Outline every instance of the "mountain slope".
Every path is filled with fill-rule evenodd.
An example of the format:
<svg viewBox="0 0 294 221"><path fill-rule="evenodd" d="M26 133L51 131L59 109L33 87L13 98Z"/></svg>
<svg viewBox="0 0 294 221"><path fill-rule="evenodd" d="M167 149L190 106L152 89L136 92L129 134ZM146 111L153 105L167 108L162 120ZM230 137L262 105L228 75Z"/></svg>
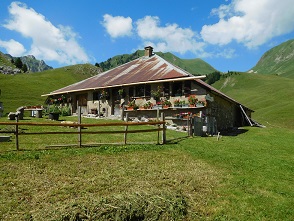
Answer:
<svg viewBox="0 0 294 221"><path fill-rule="evenodd" d="M43 60L39 60L37 59L32 55L28 55L26 56L22 56L21 59L22 63L27 65L29 72L39 72L47 70L53 69L52 67L47 65Z"/></svg>
<svg viewBox="0 0 294 221"><path fill-rule="evenodd" d="M45 71L37 73L26 74L8 75L0 74L0 86L1 92L0 99L3 103L4 107L4 113L15 112L17 108L21 106L34 105L40 105L44 104L46 97L41 97L42 94L47 94L52 91L69 85L85 79L97 74L101 73L101 69L89 64L85 64L81 65L74 65Z"/></svg>
<svg viewBox="0 0 294 221"><path fill-rule="evenodd" d="M294 39L287 41L271 49L264 54L258 62L255 67L254 66L251 70L257 73L266 74L274 74L286 77L293 78L294 78Z"/></svg>
<svg viewBox="0 0 294 221"><path fill-rule="evenodd" d="M260 123L266 126L281 127L286 127L294 130L294 117L293 113L294 107L294 102L291 100L294 96L294 79L287 78L273 75L266 75L250 73L238 73L224 78L213 84L214 87L220 90L229 96L237 100L246 106L254 110L252 117Z"/></svg>
<svg viewBox="0 0 294 221"><path fill-rule="evenodd" d="M15 68L15 67L11 62L9 58L10 57L4 54L0 51L0 66L5 66L13 68Z"/></svg>
<svg viewBox="0 0 294 221"><path fill-rule="evenodd" d="M201 59L200 58L192 59L181 59L171 53L163 53L159 52L155 54L157 54L166 60L175 65L185 70L194 75L204 75L209 74L216 71L213 67Z"/></svg>
<svg viewBox="0 0 294 221"><path fill-rule="evenodd" d="M25 63L28 69L28 72L39 72L47 70L53 69L52 67L47 65L43 60L39 60L37 59L32 55L29 55L25 56L19 57L24 65ZM13 59L14 61L18 58L16 57L14 57L8 54L3 54L5 53L0 52L0 66L7 67L16 68L12 61Z"/></svg>
<svg viewBox="0 0 294 221"><path fill-rule="evenodd" d="M194 75L204 75L209 74L216 71L213 67L201 59L197 58L198 59L181 59L171 53L167 52L169 53L156 52L155 54L156 54L163 58L169 62L185 70ZM108 59L107 61L99 63L99 66L105 71L111 69L128 62L132 60L136 59L144 55L144 51L143 50L139 50L131 54L118 55Z"/></svg>

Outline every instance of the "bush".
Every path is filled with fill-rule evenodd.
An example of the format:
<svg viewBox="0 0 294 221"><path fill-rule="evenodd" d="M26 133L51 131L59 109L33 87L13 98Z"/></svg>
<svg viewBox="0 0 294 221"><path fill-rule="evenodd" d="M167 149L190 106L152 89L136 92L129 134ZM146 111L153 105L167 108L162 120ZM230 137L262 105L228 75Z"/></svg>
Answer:
<svg viewBox="0 0 294 221"><path fill-rule="evenodd" d="M66 106L63 106L61 109L61 115L64 116L71 116L71 111L70 107Z"/></svg>

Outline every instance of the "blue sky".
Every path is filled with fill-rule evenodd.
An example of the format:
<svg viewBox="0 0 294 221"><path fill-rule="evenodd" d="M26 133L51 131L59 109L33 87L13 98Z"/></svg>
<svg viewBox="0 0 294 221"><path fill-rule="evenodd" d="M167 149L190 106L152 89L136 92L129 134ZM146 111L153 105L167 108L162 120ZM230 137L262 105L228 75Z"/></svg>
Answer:
<svg viewBox="0 0 294 221"><path fill-rule="evenodd" d="M55 68L73 64L102 62L116 55L132 53L149 45L153 47L155 52L170 52L183 59L201 58L218 70L225 72L229 70L240 71L247 71L255 65L264 52L277 45L294 37L294 7L293 0L265 0L189 0L183 1L173 0L121 1L113 0L102 1L96 0L77 1L67 0L30 0L16 1L0 0L0 51L16 56L22 56L31 54Z"/></svg>

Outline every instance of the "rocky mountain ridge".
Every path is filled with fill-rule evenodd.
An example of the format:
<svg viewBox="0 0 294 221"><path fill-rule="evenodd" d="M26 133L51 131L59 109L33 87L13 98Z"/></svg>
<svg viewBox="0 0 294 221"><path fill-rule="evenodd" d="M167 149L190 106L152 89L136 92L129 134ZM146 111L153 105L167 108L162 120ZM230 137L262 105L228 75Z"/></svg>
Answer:
<svg viewBox="0 0 294 221"><path fill-rule="evenodd" d="M21 62L27 66L27 72L25 73L37 72L41 72L47 70L53 69L53 67L47 65L43 60L39 60L37 59L32 55L26 55L28 56L24 56L20 57ZM14 62L17 58L18 57L14 57L9 54L5 54L1 52L0 53L0 73L5 74L18 74L23 72L21 69L16 67L14 63Z"/></svg>

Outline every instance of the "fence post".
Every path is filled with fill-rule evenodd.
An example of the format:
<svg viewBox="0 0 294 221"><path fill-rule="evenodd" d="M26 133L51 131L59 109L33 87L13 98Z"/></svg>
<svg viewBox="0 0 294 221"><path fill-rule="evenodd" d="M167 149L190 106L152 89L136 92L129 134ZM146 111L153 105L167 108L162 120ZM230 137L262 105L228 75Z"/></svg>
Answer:
<svg viewBox="0 0 294 221"><path fill-rule="evenodd" d="M18 133L18 125L19 119L17 115L16 117L15 132L16 144L16 148L18 152L19 150L19 139L18 136L19 138Z"/></svg>
<svg viewBox="0 0 294 221"><path fill-rule="evenodd" d="M124 144L127 144L127 137L128 129L128 125L125 126L124 140ZM126 122L128 122L128 113L126 113Z"/></svg>
<svg viewBox="0 0 294 221"><path fill-rule="evenodd" d="M160 114L159 109L158 107L157 112L156 116L157 115L156 117L158 122L159 118L159 112Z"/></svg>
<svg viewBox="0 0 294 221"><path fill-rule="evenodd" d="M188 136L192 136L192 115L191 113L188 117L187 124L187 126Z"/></svg>
<svg viewBox="0 0 294 221"><path fill-rule="evenodd" d="M78 138L78 146L81 147L82 143L82 136L81 131L81 127L82 126L78 126L78 133L79 131ZM78 106L78 124L80 125L81 123L81 106Z"/></svg>
<svg viewBox="0 0 294 221"><path fill-rule="evenodd" d="M125 108L125 105L122 105L121 119L123 122L124 118L124 114L125 110L124 112Z"/></svg>
<svg viewBox="0 0 294 221"><path fill-rule="evenodd" d="M162 144L165 144L166 142L166 132L165 119L165 115L163 111L161 114L161 121L163 121L162 128L163 126L162 135Z"/></svg>
<svg viewBox="0 0 294 221"><path fill-rule="evenodd" d="M160 129L161 125L159 123L158 125L157 139L157 145L161 144L160 143L159 141L160 139ZM157 120L157 121L161 120L159 119L159 115L160 113L158 108L157 111L157 118L156 116Z"/></svg>

